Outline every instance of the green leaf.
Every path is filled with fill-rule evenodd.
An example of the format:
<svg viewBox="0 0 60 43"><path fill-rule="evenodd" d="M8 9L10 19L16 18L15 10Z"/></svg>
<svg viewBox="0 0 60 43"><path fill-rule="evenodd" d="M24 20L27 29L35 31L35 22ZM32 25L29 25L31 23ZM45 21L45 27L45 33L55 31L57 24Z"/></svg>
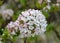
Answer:
<svg viewBox="0 0 60 43"><path fill-rule="evenodd" d="M42 12L47 19L49 17L49 13L44 11L42 11Z"/></svg>
<svg viewBox="0 0 60 43"><path fill-rule="evenodd" d="M46 7L46 2L43 2L41 7L43 8Z"/></svg>
<svg viewBox="0 0 60 43"><path fill-rule="evenodd" d="M0 7L2 5L3 1L0 1Z"/></svg>
<svg viewBox="0 0 60 43"><path fill-rule="evenodd" d="M0 35L4 34L3 33L3 31L1 27L0 29Z"/></svg>
<svg viewBox="0 0 60 43"><path fill-rule="evenodd" d="M36 36L32 37L32 36L28 38L27 41L31 41L35 40L40 36Z"/></svg>
<svg viewBox="0 0 60 43"><path fill-rule="evenodd" d="M6 42L9 38L10 41L10 36L9 31L5 28L2 35L2 42Z"/></svg>
<svg viewBox="0 0 60 43"><path fill-rule="evenodd" d="M37 2L36 1L36 6L38 9L42 9L46 6L46 2L44 2L41 4Z"/></svg>
<svg viewBox="0 0 60 43"><path fill-rule="evenodd" d="M14 42L18 39L18 36L14 35L12 37L14 38L10 39Z"/></svg>
<svg viewBox="0 0 60 43"><path fill-rule="evenodd" d="M4 29L2 36L2 38L8 38L9 36L9 31L6 29Z"/></svg>
<svg viewBox="0 0 60 43"><path fill-rule="evenodd" d="M2 25L3 27L4 22L5 23L4 19L0 18L0 29Z"/></svg>
<svg viewBox="0 0 60 43"><path fill-rule="evenodd" d="M22 5L22 6L26 6L26 0L19 0Z"/></svg>
<svg viewBox="0 0 60 43"><path fill-rule="evenodd" d="M37 1L36 3L36 7L39 9L41 9L41 3L40 5Z"/></svg>
<svg viewBox="0 0 60 43"><path fill-rule="evenodd" d="M49 31L53 30L54 28L53 24L48 24L46 31L48 32Z"/></svg>

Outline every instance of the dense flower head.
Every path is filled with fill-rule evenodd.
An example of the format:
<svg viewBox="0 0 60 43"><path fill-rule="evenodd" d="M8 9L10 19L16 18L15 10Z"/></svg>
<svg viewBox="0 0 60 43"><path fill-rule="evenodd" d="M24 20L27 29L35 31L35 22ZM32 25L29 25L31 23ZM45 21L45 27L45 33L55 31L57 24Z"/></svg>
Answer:
<svg viewBox="0 0 60 43"><path fill-rule="evenodd" d="M42 13L41 11L32 9L29 9L29 10L21 12L21 13L18 18L15 22L11 22L7 25L8 29L12 29L11 30L15 29L14 31L14 33L16 29L18 29L20 30L20 36L21 38L28 37L32 36L39 35L43 34L46 30L47 22L45 17ZM15 28L12 28L13 27ZM11 33L12 33L12 32L11 31Z"/></svg>

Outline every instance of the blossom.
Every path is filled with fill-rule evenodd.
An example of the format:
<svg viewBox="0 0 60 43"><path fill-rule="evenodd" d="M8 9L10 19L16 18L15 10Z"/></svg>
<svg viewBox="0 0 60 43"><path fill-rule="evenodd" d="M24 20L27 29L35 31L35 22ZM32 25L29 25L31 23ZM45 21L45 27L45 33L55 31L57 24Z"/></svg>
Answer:
<svg viewBox="0 0 60 43"><path fill-rule="evenodd" d="M10 26L10 29L12 29L14 34L14 30L18 30L18 28L20 32L20 36L19 34L20 38L28 37L32 36L39 35L43 34L46 30L47 22L45 16L44 17L43 13L39 10L30 9L22 12L21 13L18 18L15 22L11 22L7 25L8 29ZM15 28L12 28L13 26ZM16 29L16 27L17 27L17 28Z"/></svg>
<svg viewBox="0 0 60 43"><path fill-rule="evenodd" d="M19 25L19 21L12 22L11 20L10 24L9 22L7 26L9 32L14 35L15 35L19 28L18 29Z"/></svg>
<svg viewBox="0 0 60 43"><path fill-rule="evenodd" d="M14 12L12 9L7 9L2 11L2 16L4 20L9 19L11 18Z"/></svg>

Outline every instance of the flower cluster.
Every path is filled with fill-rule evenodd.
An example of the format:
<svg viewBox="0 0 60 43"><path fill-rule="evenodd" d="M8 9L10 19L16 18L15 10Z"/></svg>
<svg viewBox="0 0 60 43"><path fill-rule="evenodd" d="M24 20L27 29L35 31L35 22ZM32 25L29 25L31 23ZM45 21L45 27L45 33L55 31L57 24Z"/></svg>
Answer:
<svg viewBox="0 0 60 43"><path fill-rule="evenodd" d="M16 33L19 29L19 21L14 21L16 22L11 21L7 26L7 27L9 31L12 35L15 35Z"/></svg>
<svg viewBox="0 0 60 43"><path fill-rule="evenodd" d="M19 30L20 32L20 36L21 38L28 37L32 36L39 35L43 34L46 30L47 22L45 17L42 13L41 11L32 9L29 9L29 10L22 12L21 13L18 18L15 22L10 22L7 26L8 30L12 33L15 34L15 32Z"/></svg>
<svg viewBox="0 0 60 43"><path fill-rule="evenodd" d="M12 9L7 9L2 11L2 16L4 20L9 19L11 18L14 12Z"/></svg>

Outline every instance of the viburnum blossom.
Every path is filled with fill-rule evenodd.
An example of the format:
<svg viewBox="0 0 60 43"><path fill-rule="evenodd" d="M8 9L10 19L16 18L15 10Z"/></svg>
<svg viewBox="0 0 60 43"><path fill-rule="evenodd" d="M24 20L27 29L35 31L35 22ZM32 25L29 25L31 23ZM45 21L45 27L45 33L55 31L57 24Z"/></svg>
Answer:
<svg viewBox="0 0 60 43"><path fill-rule="evenodd" d="M19 21L12 22L12 20L7 26L7 27L9 31L9 33L10 31L12 35L15 35L18 30L19 26Z"/></svg>
<svg viewBox="0 0 60 43"><path fill-rule="evenodd" d="M14 12L12 9L7 9L2 11L2 16L4 20L9 19L11 18Z"/></svg>
<svg viewBox="0 0 60 43"><path fill-rule="evenodd" d="M19 30L20 32L20 38L28 37L32 36L39 35L43 34L46 30L47 22L45 17L40 10L29 9L29 10L21 12L21 13L18 18L15 22L10 22L7 26L7 27L11 33L13 32L15 35L16 30ZM14 30L12 31L10 30Z"/></svg>

